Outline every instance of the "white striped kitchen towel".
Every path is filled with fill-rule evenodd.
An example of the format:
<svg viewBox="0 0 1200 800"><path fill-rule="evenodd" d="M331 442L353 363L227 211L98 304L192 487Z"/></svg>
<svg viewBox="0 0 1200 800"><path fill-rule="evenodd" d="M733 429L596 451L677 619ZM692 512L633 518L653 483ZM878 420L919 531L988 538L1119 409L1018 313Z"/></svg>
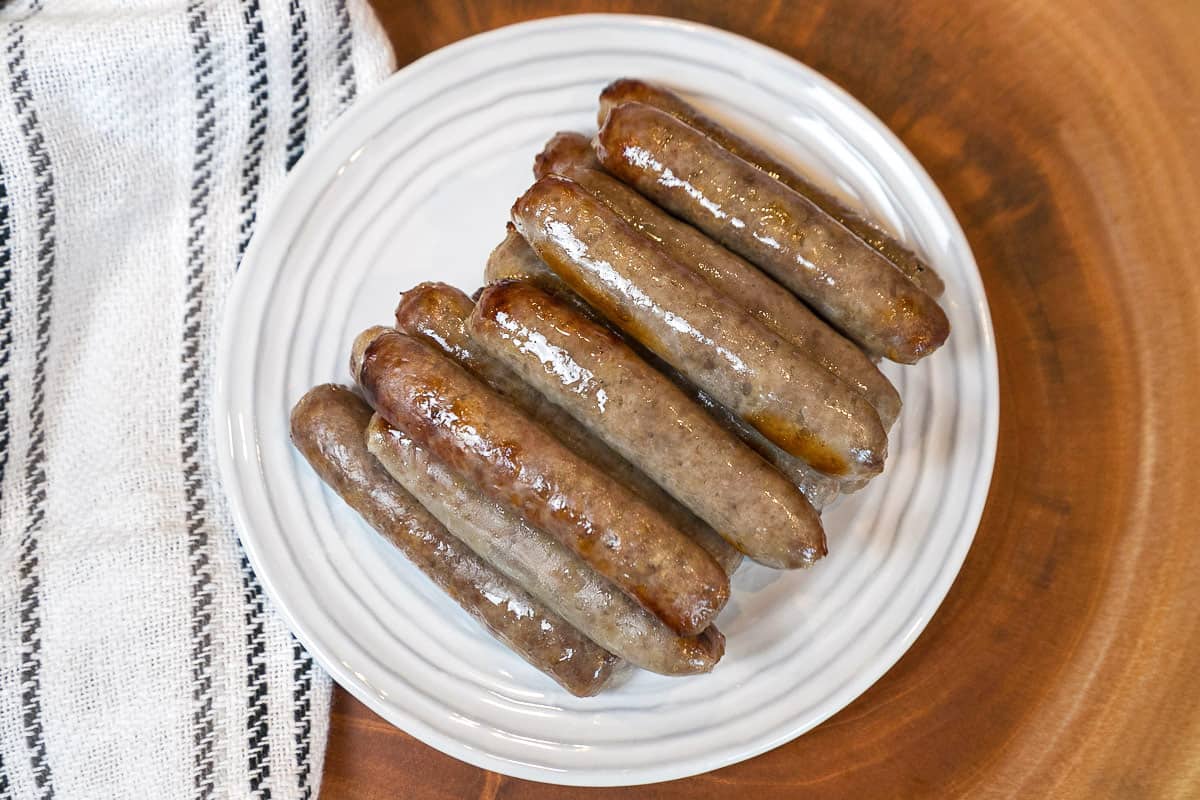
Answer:
<svg viewBox="0 0 1200 800"><path fill-rule="evenodd" d="M329 683L270 607L238 544L216 480L209 418L213 353L224 300L261 208L302 153L355 97L376 85L393 69L393 55L365 0L12 0L0 3L0 798L311 798L319 786L328 719Z"/></svg>

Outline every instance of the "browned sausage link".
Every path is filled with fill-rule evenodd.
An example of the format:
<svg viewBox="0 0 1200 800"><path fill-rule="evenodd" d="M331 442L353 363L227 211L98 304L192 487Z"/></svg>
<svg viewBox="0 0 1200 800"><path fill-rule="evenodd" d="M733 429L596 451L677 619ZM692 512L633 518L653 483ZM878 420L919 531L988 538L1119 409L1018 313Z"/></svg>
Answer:
<svg viewBox="0 0 1200 800"><path fill-rule="evenodd" d="M385 332L365 346L358 380L377 413L453 470L479 486L491 499L516 511L532 525L558 538L599 572L682 635L695 635L709 625L728 599L729 579L712 557L631 492L578 457L503 398L453 362L420 341L397 332Z"/></svg>
<svg viewBox="0 0 1200 800"><path fill-rule="evenodd" d="M799 489L815 510L820 511L835 500L847 484L864 485L867 479L853 482L839 480L818 472L806 463L784 451L735 414L702 391L697 389L676 373L665 372L665 374L700 405L723 427L735 435L777 469L794 485Z"/></svg>
<svg viewBox="0 0 1200 800"><path fill-rule="evenodd" d="M577 696L593 696L609 682L619 661L479 558L457 539L389 475L368 451L364 436L372 413L370 407L349 390L332 384L315 387L298 401L291 415L291 436L294 444L324 482L460 606L520 656Z"/></svg>
<svg viewBox="0 0 1200 800"><path fill-rule="evenodd" d="M506 366L481 349L467 331L467 319L475 305L462 291L443 283L423 283L404 293L396 311L397 329L428 341L518 407L569 448L601 471L622 483L666 516L670 522L708 551L730 576L739 565L743 556L714 530L676 501L643 473L590 433L572 417L524 382Z"/></svg>
<svg viewBox="0 0 1200 800"><path fill-rule="evenodd" d="M355 339L352 346L349 364L350 375L357 381L360 374L366 347L378 336L394 329L381 326L372 326L359 334Z"/></svg>
<svg viewBox="0 0 1200 800"><path fill-rule="evenodd" d="M825 539L818 514L786 478L721 426L661 374L635 354L618 337L532 285L509 281L486 289L470 319L470 331L480 344L637 466L756 561L777 568L806 567L825 554Z"/></svg>
<svg viewBox="0 0 1200 800"><path fill-rule="evenodd" d="M867 483L867 479L845 481L820 473L802 460L784 451L739 417L691 382L677 370L617 329L605 325L640 357L708 412L720 425L739 438L775 467L804 494L814 509L820 511L841 493L849 493L844 487L848 484L860 489Z"/></svg>
<svg viewBox="0 0 1200 800"><path fill-rule="evenodd" d="M723 653L724 638L713 625L695 637L682 637L669 630L661 621L599 574L558 541L490 499L375 414L367 431L368 448L399 483L414 495L448 530L486 561L568 621L596 643L633 664L661 674L682 675L710 672Z"/></svg>
<svg viewBox="0 0 1200 800"><path fill-rule="evenodd" d="M505 237L490 254L486 264L484 276L486 285L504 280L520 280L535 284L547 291L557 295L571 291L566 286L530 247L516 230L510 221L506 226Z"/></svg>
<svg viewBox="0 0 1200 800"><path fill-rule="evenodd" d="M441 282L423 282L402 293L395 310L396 330L424 340L438 348L441 352L487 383L494 389L510 399L515 394L529 391L514 374L482 351L470 338L466 329L466 320L476 304L460 289Z"/></svg>
<svg viewBox="0 0 1200 800"><path fill-rule="evenodd" d="M943 293L943 282L934 270L911 250L873 223L760 147L740 136L689 104L676 94L665 89L636 79L618 79L601 92L598 124L602 125L610 109L625 102L639 102L659 108L702 132L734 154L766 172L806 197L893 263L921 289L936 298Z"/></svg>
<svg viewBox="0 0 1200 800"><path fill-rule="evenodd" d="M845 481L820 473L802 460L784 451L731 411L686 379L683 375L635 342L623 337L621 338L642 358L709 413L721 426L739 438L782 473L806 498L816 511L821 511L841 493L847 493L843 487L849 483L861 488L868 480Z"/></svg>
<svg viewBox="0 0 1200 800"><path fill-rule="evenodd" d="M655 242L633 229L606 206L568 178L553 175L540 179L517 201L512 214L517 228L539 255L567 284L614 323L783 448L824 473L837 476L868 477L882 470L887 444L886 434L874 409L850 387L747 314L737 304L708 285L702 278L667 255Z"/></svg>
<svg viewBox="0 0 1200 800"><path fill-rule="evenodd" d="M786 340L794 344L873 404L885 428L890 428L900 411L900 394L865 353L814 314L792 294L761 271L693 227L674 218L619 181L590 167L596 160L589 140L581 134L559 133L539 156L537 169L571 178L633 226L660 244L667 253L702 276L711 286L733 299L758 320Z"/></svg>
<svg viewBox="0 0 1200 800"><path fill-rule="evenodd" d="M722 425L736 434L789 478L818 511L838 496L842 482L820 473L801 460L785 452L726 408L698 389L670 366L632 340L626 339L635 351L708 410ZM488 263L487 282L493 283L508 279L527 280L561 299L569 298L576 309L590 308L546 266L510 223L505 241L496 249ZM527 279L532 275L538 279Z"/></svg>
<svg viewBox="0 0 1200 800"><path fill-rule="evenodd" d="M736 156L685 123L656 108L628 102L611 110L598 136L597 153L606 169L670 212L685 219L763 269L809 303L824 318L871 353L910 364L939 348L949 334L949 322L936 301L909 281L895 266L800 194Z"/></svg>
<svg viewBox="0 0 1200 800"><path fill-rule="evenodd" d="M570 131L560 131L549 139L543 149L535 158L533 171L535 179L551 173L565 174L559 169L564 165L593 169L602 169L589 140L582 134Z"/></svg>

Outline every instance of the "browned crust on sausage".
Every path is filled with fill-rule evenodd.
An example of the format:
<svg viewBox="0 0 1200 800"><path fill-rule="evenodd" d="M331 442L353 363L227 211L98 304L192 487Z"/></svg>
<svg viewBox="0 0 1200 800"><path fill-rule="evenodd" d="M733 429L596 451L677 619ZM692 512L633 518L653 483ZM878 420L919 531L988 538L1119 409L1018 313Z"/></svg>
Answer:
<svg viewBox="0 0 1200 800"><path fill-rule="evenodd" d="M894 264L916 285L936 299L945 291L942 279L923 259L876 224L863 216L761 147L740 136L685 101L678 95L660 86L635 79L624 78L613 82L601 92L598 122L601 126L612 108L625 102L639 102L659 108L700 131L734 154L761 169L803 195Z"/></svg>
<svg viewBox="0 0 1200 800"><path fill-rule="evenodd" d="M686 380L682 375L631 339L625 338L626 343L712 414L721 424L740 438L783 473L805 496L816 509L820 510L839 494L842 481L818 472L806 463L781 449L744 421ZM494 250L488 263L487 282L494 283L503 280L521 280L532 283L558 298L567 300L574 307L598 321L602 321L589 306L553 273L522 238L510 222L504 242ZM526 276L536 273L538 280L532 280Z"/></svg>
<svg viewBox="0 0 1200 800"><path fill-rule="evenodd" d="M291 440L324 482L470 615L524 659L578 696L593 696L611 680L619 661L495 570L456 539L382 468L367 450L364 435L373 411L364 401L344 387L327 384L313 388L298 401L290 415Z"/></svg>
<svg viewBox="0 0 1200 800"><path fill-rule="evenodd" d="M723 654L724 637L711 625L701 636L680 637L554 539L490 499L376 414L372 418L367 435L368 449L391 475L426 507L455 536L490 564L603 648L641 668L669 676L710 672Z"/></svg>
<svg viewBox="0 0 1200 800"><path fill-rule="evenodd" d="M569 167L577 167L600 169L601 166L592 149L590 140L582 134L571 131L560 131L550 138L535 158L533 170L536 179L552 173L566 174L563 170Z"/></svg>
<svg viewBox="0 0 1200 800"><path fill-rule="evenodd" d="M543 260L575 291L612 322L752 424L761 421L761 432L781 447L825 473L839 477L868 477L881 472L887 448L887 435L874 408L846 384L748 314L742 308L671 257L651 239L642 235L579 185L562 176L551 175L537 181L513 206L513 223Z"/></svg>
<svg viewBox="0 0 1200 800"><path fill-rule="evenodd" d="M559 539L680 635L695 635L709 625L728 599L729 579L712 557L631 492L578 457L479 380L419 340L394 332L385 332L367 346L358 380L368 399L381 416L495 500L519 513L531 524Z"/></svg>
<svg viewBox="0 0 1200 800"><path fill-rule="evenodd" d="M671 216L616 179L594 167L597 161L589 139L581 134L558 133L539 156L538 168L572 179L639 231L660 244L669 254L704 278L713 288L734 300L757 320L800 349L863 396L874 406L885 428L890 428L900 412L900 394L867 355L817 316L784 287L695 228Z"/></svg>
<svg viewBox="0 0 1200 800"><path fill-rule="evenodd" d="M807 566L825 553L825 538L818 515L796 487L728 431L608 329L574 312L569 306L529 284L509 282L485 289L470 319L470 330L478 342L628 459L632 460L753 559L778 569Z"/></svg>
<svg viewBox="0 0 1200 800"><path fill-rule="evenodd" d="M669 521L701 546L732 576L743 556L714 530L664 491L645 474L593 435L572 417L524 382L506 366L479 347L467 328L467 320L476 304L461 290L443 283L428 282L417 285L403 294L395 315L398 330L420 338L433 345L515 405L571 450L601 471L620 482L667 517ZM522 239L523 248L536 258Z"/></svg>
<svg viewBox="0 0 1200 800"><path fill-rule="evenodd" d="M801 194L721 147L702 133L661 110L638 103L626 103L611 110L597 138L597 155L608 171L763 269L806 301L828 321L872 354L911 364L939 348L949 334L949 321L935 300L912 283L895 266Z"/></svg>

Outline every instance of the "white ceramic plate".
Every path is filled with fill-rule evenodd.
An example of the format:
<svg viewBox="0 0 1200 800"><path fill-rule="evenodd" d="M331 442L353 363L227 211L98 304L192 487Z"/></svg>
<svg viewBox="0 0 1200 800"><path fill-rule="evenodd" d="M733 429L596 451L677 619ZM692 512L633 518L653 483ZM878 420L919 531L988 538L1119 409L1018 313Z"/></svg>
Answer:
<svg viewBox="0 0 1200 800"><path fill-rule="evenodd" d="M579 785L636 784L688 776L745 759L790 740L836 713L882 675L916 639L948 590L971 543L988 490L998 428L997 365L987 304L971 252L948 206L918 163L875 117L830 81L778 52L721 31L678 21L629 16L577 16L521 24L455 43L403 69L352 109L294 171L286 191L263 220L232 290L217 367L215 423L222 477L243 542L259 577L299 638L337 681L383 717L436 748L480 767L529 779ZM290 405L317 382L348 381L347 356L354 333L371 324L388 323L399 291L423 280L444 280L471 291L480 283L485 257L502 236L511 203L531 181L532 158L553 131L594 130L597 93L609 80L627 75L659 80L790 157L819 179L885 221L928 256L946 281L945 306L954 329L946 347L914 368L888 368L906 402L883 478L825 513L831 555L809 571L779 573L747 563L735 576L733 598L718 620L728 639L727 655L711 675L672 679L643 673L596 699L574 699L493 640L324 488L288 442Z"/></svg>

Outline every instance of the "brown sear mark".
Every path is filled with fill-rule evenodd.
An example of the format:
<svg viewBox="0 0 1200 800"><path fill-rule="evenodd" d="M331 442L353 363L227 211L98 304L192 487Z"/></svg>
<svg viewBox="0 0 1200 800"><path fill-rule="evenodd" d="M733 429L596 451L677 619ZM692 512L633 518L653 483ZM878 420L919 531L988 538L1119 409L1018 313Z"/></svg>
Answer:
<svg viewBox="0 0 1200 800"><path fill-rule="evenodd" d="M846 460L822 442L810 432L794 423L769 412L757 412L746 416L746 421L774 443L792 455L802 459L814 468L825 474L839 476L848 474L849 466Z"/></svg>

